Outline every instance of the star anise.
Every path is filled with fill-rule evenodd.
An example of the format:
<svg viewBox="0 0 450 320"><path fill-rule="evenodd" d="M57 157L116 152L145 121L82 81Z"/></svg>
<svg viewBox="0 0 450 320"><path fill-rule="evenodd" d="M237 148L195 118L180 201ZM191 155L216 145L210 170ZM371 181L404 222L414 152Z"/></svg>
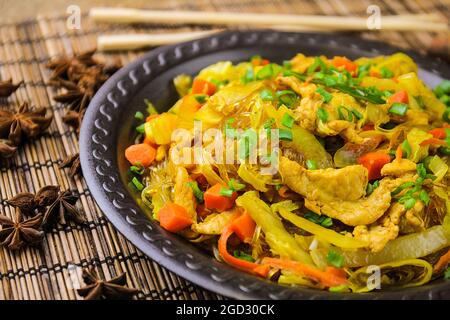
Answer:
<svg viewBox="0 0 450 320"><path fill-rule="evenodd" d="M78 210L75 205L78 200L78 197L74 195L69 191L65 191L60 193L56 199L47 209L44 215L43 221L42 223L45 228L49 228L58 222L63 225L66 224L66 218L74 221L77 223L84 223L85 219Z"/></svg>
<svg viewBox="0 0 450 320"><path fill-rule="evenodd" d="M11 141L3 139L0 139L0 157L5 159L8 158L12 157L17 150L17 147L12 145Z"/></svg>
<svg viewBox="0 0 450 320"><path fill-rule="evenodd" d="M99 279L94 269L90 268L91 269L83 269L82 276L84 283L85 281L86 286L77 290L78 294L86 300L104 300L108 299L113 300L126 300L130 299L140 291L133 288L126 287L126 273L122 273L122 274L108 281Z"/></svg>
<svg viewBox="0 0 450 320"><path fill-rule="evenodd" d="M14 220L4 215L0 215L0 224L2 227L0 231L0 245L5 246L12 250L17 250L26 245L33 245L39 243L44 236L44 232L41 229L42 215L40 214L24 221L20 210L16 210Z"/></svg>
<svg viewBox="0 0 450 320"><path fill-rule="evenodd" d="M75 132L79 133L81 126L81 125L85 112L86 109L84 109L79 112L71 110L68 110L64 116L62 118L65 123L70 126L77 130Z"/></svg>
<svg viewBox="0 0 450 320"><path fill-rule="evenodd" d="M70 168L69 172L69 176L73 178L76 175L81 173L81 168L79 155L80 154L76 153L65 158L59 166L61 168Z"/></svg>
<svg viewBox="0 0 450 320"><path fill-rule="evenodd" d="M40 108L30 111L27 103L23 103L19 108L18 112L14 113L6 110L0 110L0 137L6 137L11 141L13 145L19 145L24 136L29 139L35 138L45 130L48 128L54 116L46 116L46 108Z"/></svg>
<svg viewBox="0 0 450 320"><path fill-rule="evenodd" d="M4 81L0 81L0 97L3 98L9 97L12 93L16 91L23 82L23 81L20 82L16 84L13 84L12 79L11 79Z"/></svg>
<svg viewBox="0 0 450 320"><path fill-rule="evenodd" d="M64 122L73 127L79 132L80 125L84 115L84 112L95 93L108 78L113 73L122 66L116 60L112 63L104 64L93 58L94 50L70 58L66 57L59 58L52 61L47 65L53 72L50 79L50 84L60 88L66 89L67 91L54 97L54 100L67 105L69 109L63 118Z"/></svg>
<svg viewBox="0 0 450 320"><path fill-rule="evenodd" d="M46 186L37 191L36 195L28 192L23 192L16 195L12 198L5 201L10 205L20 210L22 214L29 215L34 215L36 212L36 210L41 210L46 207L55 202L58 196L60 188L59 186Z"/></svg>

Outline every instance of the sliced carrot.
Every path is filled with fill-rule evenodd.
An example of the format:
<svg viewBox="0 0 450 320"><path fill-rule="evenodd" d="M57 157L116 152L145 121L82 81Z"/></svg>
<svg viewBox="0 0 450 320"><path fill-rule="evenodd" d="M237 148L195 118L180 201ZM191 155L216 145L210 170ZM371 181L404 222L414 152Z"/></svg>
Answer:
<svg viewBox="0 0 450 320"><path fill-rule="evenodd" d="M420 143L420 146L433 145L446 145L446 142L443 140L442 140L435 138L430 138L425 140Z"/></svg>
<svg viewBox="0 0 450 320"><path fill-rule="evenodd" d="M185 208L181 206L174 203L169 202L163 207L159 210L158 214L158 218L161 226L165 229L171 232L178 232L184 229L189 226L193 223L192 219Z"/></svg>
<svg viewBox="0 0 450 320"><path fill-rule="evenodd" d="M445 128L436 128L429 131L429 133L433 135L434 138L439 139L445 139L446 137L446 135Z"/></svg>
<svg viewBox="0 0 450 320"><path fill-rule="evenodd" d="M443 270L446 266L450 264L450 249L449 251L440 257L438 261L434 266L434 272L437 273Z"/></svg>
<svg viewBox="0 0 450 320"><path fill-rule="evenodd" d="M357 162L367 168L368 172L368 179L371 180L381 178L381 170L384 165L391 162L391 158L387 153L380 151L376 151L374 152L370 152L363 155L358 158Z"/></svg>
<svg viewBox="0 0 450 320"><path fill-rule="evenodd" d="M234 220L232 224L232 228L241 241L246 243L250 243L253 237L254 232L255 230L256 224L251 217L247 212L244 212L244 213Z"/></svg>
<svg viewBox="0 0 450 320"><path fill-rule="evenodd" d="M288 187L283 185L283 186L280 187L278 191L278 195L279 193L280 197L285 198L287 198L287 194L286 194L289 190L289 188Z"/></svg>
<svg viewBox="0 0 450 320"><path fill-rule="evenodd" d="M235 257L228 252L227 247L227 242L230 237L234 232L231 224L230 224L224 228L218 242L218 249L221 256L225 262L235 267L247 272L256 274L265 277L267 276L269 269L263 267L259 264L240 259Z"/></svg>
<svg viewBox="0 0 450 320"><path fill-rule="evenodd" d="M252 270L255 274L260 276L264 278L268 277L267 276L270 271L270 266L266 265L259 265Z"/></svg>
<svg viewBox="0 0 450 320"><path fill-rule="evenodd" d="M389 96L388 102L391 103L397 102L402 103L409 103L409 99L407 91L403 90L397 92L390 97Z"/></svg>
<svg viewBox="0 0 450 320"><path fill-rule="evenodd" d="M129 146L125 151L125 156L128 161L133 165L141 165L147 168L153 162L156 156L156 149L148 144L146 143L140 143L142 144L137 144Z"/></svg>
<svg viewBox="0 0 450 320"><path fill-rule="evenodd" d="M216 86L212 83L202 79L196 78L195 78L193 82L191 94L204 94L211 95L215 93L216 91Z"/></svg>
<svg viewBox="0 0 450 320"><path fill-rule="evenodd" d="M344 269L340 268L333 267L331 266L327 266L325 270L326 273L333 274L339 277L343 278L347 278L347 274Z"/></svg>
<svg viewBox="0 0 450 320"><path fill-rule="evenodd" d="M291 271L299 275L307 277L316 281L327 287L333 287L348 283L347 282L347 279L336 275L332 273L325 272L321 270L299 262L295 261L278 259L274 258L264 258L261 264L266 264L272 267L282 269L286 269Z"/></svg>
<svg viewBox="0 0 450 320"><path fill-rule="evenodd" d="M237 194L236 192L233 192L231 197L225 196L220 193L222 188L228 189L228 186L220 185L222 184L218 183L217 184L208 189L204 194L204 199L206 208L211 209L215 209L221 212L230 209L234 204Z"/></svg>
<svg viewBox="0 0 450 320"><path fill-rule="evenodd" d="M343 66L347 71L352 72L356 72L358 67L356 64L347 58L345 57L337 56L333 58L332 62L333 66L338 67L339 67Z"/></svg>
<svg viewBox="0 0 450 320"><path fill-rule="evenodd" d="M376 69L372 69L372 67L369 71L369 75L372 77L375 77L380 78L381 75L380 74Z"/></svg>

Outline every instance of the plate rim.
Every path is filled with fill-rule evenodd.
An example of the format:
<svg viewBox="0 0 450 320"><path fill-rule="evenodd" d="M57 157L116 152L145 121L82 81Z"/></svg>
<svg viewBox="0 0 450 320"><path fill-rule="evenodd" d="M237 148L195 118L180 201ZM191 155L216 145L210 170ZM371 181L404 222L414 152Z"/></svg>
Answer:
<svg viewBox="0 0 450 320"><path fill-rule="evenodd" d="M152 260L178 275L199 286L225 296L238 299L428 299L450 297L450 282L436 284L408 289L361 294L340 294L300 287L287 287L246 274L223 263L212 261L186 246L195 247L177 236L169 234L155 223L149 220L134 201L130 202L130 197L118 174L109 172L114 166L116 159L105 159L101 156L111 150L101 139L108 136L108 127L114 119L114 111L120 107L120 101L130 96L138 87L140 74L155 76L187 58L191 59L207 53L246 46L261 45L261 40L264 44L289 43L300 39L309 43L323 41L331 46L345 45L377 54L389 54L399 51L407 53L421 66L441 77L450 77L450 66L438 59L432 60L416 52L395 47L385 43L342 34L302 33L265 30L240 30L217 33L207 37L151 50L119 70L98 90L88 107L81 127L79 143L81 165L86 183L96 203L108 219L121 234Z"/></svg>

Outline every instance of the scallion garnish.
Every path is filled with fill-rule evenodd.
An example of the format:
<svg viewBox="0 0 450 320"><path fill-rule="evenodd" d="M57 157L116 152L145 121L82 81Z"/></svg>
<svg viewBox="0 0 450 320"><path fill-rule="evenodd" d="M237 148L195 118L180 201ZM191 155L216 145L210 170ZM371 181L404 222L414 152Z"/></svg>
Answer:
<svg viewBox="0 0 450 320"><path fill-rule="evenodd" d="M205 94L198 94L194 96L197 102L201 104L205 103L207 99L208 96Z"/></svg>
<svg viewBox="0 0 450 320"><path fill-rule="evenodd" d="M268 64L263 67L257 72L256 77L257 80L263 80L268 79L274 76L273 64L269 63L271 64Z"/></svg>
<svg viewBox="0 0 450 320"><path fill-rule="evenodd" d="M145 131L145 124L142 124L136 127L136 131L139 133L144 133Z"/></svg>
<svg viewBox="0 0 450 320"><path fill-rule="evenodd" d="M255 260L252 256L246 253L239 250L234 250L233 254L236 258L250 262L254 262Z"/></svg>
<svg viewBox="0 0 450 320"><path fill-rule="evenodd" d="M198 203L203 203L204 201L204 194L200 189L198 185L197 181L191 181L187 182L187 184L192 190L195 197Z"/></svg>
<svg viewBox="0 0 450 320"><path fill-rule="evenodd" d="M394 74L392 71L385 67L381 67L383 68L380 68L380 74L382 78L391 78L395 75Z"/></svg>
<svg viewBox="0 0 450 320"><path fill-rule="evenodd" d="M346 120L350 122L354 121L353 120L353 114L350 110L343 106L339 106L337 109L339 118L341 120ZM344 114L344 109L346 113L346 115L344 115Z"/></svg>
<svg viewBox="0 0 450 320"><path fill-rule="evenodd" d="M327 228L331 227L333 224L333 222L331 218L324 215L319 215L311 211L308 211L304 216L304 218L309 220L312 222Z"/></svg>
<svg viewBox="0 0 450 320"><path fill-rule="evenodd" d="M133 177L131 181L132 183L138 191L142 191L144 189L144 185L141 183L137 177Z"/></svg>
<svg viewBox="0 0 450 320"><path fill-rule="evenodd" d="M228 188L222 187L221 188L219 194L226 197L232 197L234 191Z"/></svg>
<svg viewBox="0 0 450 320"><path fill-rule="evenodd" d="M285 127L292 128L293 125L295 120L293 120L295 119L286 112L282 117L281 122Z"/></svg>
<svg viewBox="0 0 450 320"><path fill-rule="evenodd" d="M322 97L325 103L327 103L332 100L332 95L323 88L322 87L318 87L316 90L316 92L320 94Z"/></svg>
<svg viewBox="0 0 450 320"><path fill-rule="evenodd" d="M260 96L263 101L272 101L274 100L274 96L272 91L269 89L264 89L260 92Z"/></svg>
<svg viewBox="0 0 450 320"><path fill-rule="evenodd" d="M412 150L410 144L409 144L408 140L404 140L401 146L403 153L405 156L405 158L409 158L410 154L411 156Z"/></svg>
<svg viewBox="0 0 450 320"><path fill-rule="evenodd" d="M130 171L133 173L140 175L142 175L144 173L145 169L143 166L135 165L134 165L130 167Z"/></svg>
<svg viewBox="0 0 450 320"><path fill-rule="evenodd" d="M326 123L328 120L329 115L327 111L327 110L322 107L319 107L316 112L317 117L324 123Z"/></svg>
<svg viewBox="0 0 450 320"><path fill-rule="evenodd" d="M343 255L342 255L338 252L333 250L329 250L326 259L327 257L327 262L331 265L337 268L342 268L344 264L345 260Z"/></svg>
<svg viewBox="0 0 450 320"><path fill-rule="evenodd" d="M396 102L394 102L389 109L388 112L396 115L403 116L406 114L408 109L408 105L404 103Z"/></svg>
<svg viewBox="0 0 450 320"><path fill-rule="evenodd" d="M135 119L139 120L143 120L144 118L144 114L142 112L138 111L135 113Z"/></svg>
<svg viewBox="0 0 450 320"><path fill-rule="evenodd" d="M235 191L239 191L245 189L246 185L238 182L236 180L232 178L228 183L228 187L232 190Z"/></svg>
<svg viewBox="0 0 450 320"><path fill-rule="evenodd" d="M281 140L288 141L292 141L293 139L293 135L291 130L280 128L279 131L279 139Z"/></svg>

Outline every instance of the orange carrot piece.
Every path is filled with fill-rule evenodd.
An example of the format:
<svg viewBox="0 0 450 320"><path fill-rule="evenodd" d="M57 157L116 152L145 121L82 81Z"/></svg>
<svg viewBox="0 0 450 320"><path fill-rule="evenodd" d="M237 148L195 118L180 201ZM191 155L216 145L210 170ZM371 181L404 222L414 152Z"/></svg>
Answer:
<svg viewBox="0 0 450 320"><path fill-rule="evenodd" d="M449 251L440 257L438 261L434 266L434 272L437 273L441 271L448 265L450 264L450 249Z"/></svg>
<svg viewBox="0 0 450 320"><path fill-rule="evenodd" d="M402 103L409 103L409 99L407 91L403 90L397 92L390 97L389 96L388 102L391 103L397 102Z"/></svg>
<svg viewBox="0 0 450 320"><path fill-rule="evenodd" d="M333 58L332 62L333 66L338 67L339 67L343 66L346 70L350 72L354 72L357 70L358 66L353 62L347 58L345 57L337 56Z"/></svg>
<svg viewBox="0 0 450 320"><path fill-rule="evenodd" d="M371 180L381 178L381 170L384 165L391 162L391 158L387 153L380 151L376 151L374 152L370 152L363 155L358 158L357 162L367 168L368 172L368 179Z"/></svg>
<svg viewBox="0 0 450 320"><path fill-rule="evenodd" d="M158 211L158 218L161 226L165 229L171 232L178 232L184 229L189 226L193 223L192 219L185 208L181 206L174 203L169 202L163 207Z"/></svg>
<svg viewBox="0 0 450 320"><path fill-rule="evenodd" d="M328 273L316 268L307 265L296 261L278 259L276 258L264 258L261 264L267 264L272 267L282 269L286 269L291 271L302 276L304 276L319 282L323 285L327 287L333 287L348 283L347 280L332 273Z"/></svg>
<svg viewBox="0 0 450 320"><path fill-rule="evenodd" d="M230 209L234 204L237 195L234 191L231 197L224 196L220 192L222 188L228 189L228 186L220 185L222 184L218 183L217 184L208 189L204 194L204 201L206 208L211 209L215 209L221 212Z"/></svg>
<svg viewBox="0 0 450 320"><path fill-rule="evenodd" d="M336 276L343 278L347 278L347 274L344 269L340 268L333 267L331 266L327 266L325 270L326 273L333 274Z"/></svg>
<svg viewBox="0 0 450 320"><path fill-rule="evenodd" d="M147 168L153 162L156 156L156 149L148 144L144 143L140 143L142 144L137 144L129 146L125 151L125 156L128 161L133 165L141 165Z"/></svg>
<svg viewBox="0 0 450 320"><path fill-rule="evenodd" d="M204 94L211 95L215 93L216 91L216 87L213 83L203 80L204 79L195 78L193 82L191 94Z"/></svg>
<svg viewBox="0 0 450 320"><path fill-rule="evenodd" d="M287 198L286 192L287 193L289 189L288 187L283 185L283 186L280 187L278 191L278 194L283 198Z"/></svg>
<svg viewBox="0 0 450 320"><path fill-rule="evenodd" d="M232 224L232 228L241 241L246 243L250 243L253 237L254 232L255 230L256 224L251 217L247 212L244 212L244 213L234 220Z"/></svg>
<svg viewBox="0 0 450 320"><path fill-rule="evenodd" d="M227 243L229 238L234 232L233 228L231 223L229 225L225 227L219 239L218 245L218 249L221 256L225 262L237 268L247 272L256 274L262 276L267 276L268 268L264 268L259 264L240 259L235 257L228 252L227 247Z"/></svg>
<svg viewBox="0 0 450 320"><path fill-rule="evenodd" d="M430 138L425 140L420 143L420 146L433 145L446 145L446 142L443 140L442 140L435 138Z"/></svg>
<svg viewBox="0 0 450 320"><path fill-rule="evenodd" d="M434 138L439 139L444 139L446 138L446 134L444 126L443 128L436 128L429 131L429 133L433 135Z"/></svg>

